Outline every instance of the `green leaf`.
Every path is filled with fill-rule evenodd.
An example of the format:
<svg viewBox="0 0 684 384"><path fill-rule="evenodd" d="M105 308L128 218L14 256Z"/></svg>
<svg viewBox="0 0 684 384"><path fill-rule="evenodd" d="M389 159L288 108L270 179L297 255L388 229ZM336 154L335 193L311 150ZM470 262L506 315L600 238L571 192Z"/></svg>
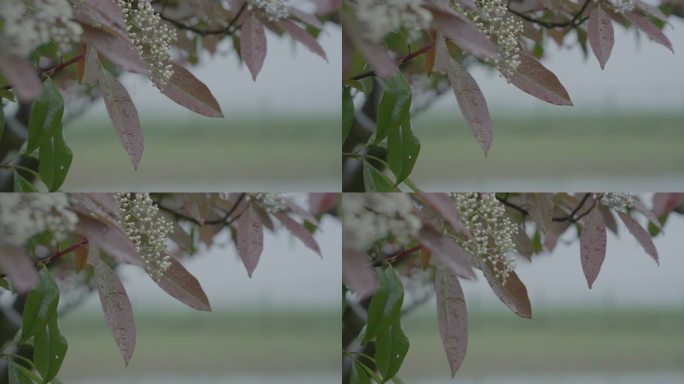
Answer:
<svg viewBox="0 0 684 384"><path fill-rule="evenodd" d="M351 95L351 88L348 86L343 87L342 100L342 139L344 143L349 134L353 125L354 117L354 110L353 99Z"/></svg>
<svg viewBox="0 0 684 384"><path fill-rule="evenodd" d="M380 143L383 139L391 134L410 119L410 110L412 99L412 92L409 85L401 73L399 73L389 78L383 85L384 92L381 98L378 110L377 124L377 128L375 140L376 144Z"/></svg>
<svg viewBox="0 0 684 384"><path fill-rule="evenodd" d="M352 364L352 367L350 379L350 384L370 384L371 382L363 367L360 362L355 360Z"/></svg>
<svg viewBox="0 0 684 384"><path fill-rule="evenodd" d="M14 95L10 90L4 89L0 89L0 99L3 98L13 102L16 101Z"/></svg>
<svg viewBox="0 0 684 384"><path fill-rule="evenodd" d="M44 84L44 93L35 101L29 120L29 129L26 153L29 154L49 140L61 124L64 110L64 105L62 97L59 91L53 84L51 80L47 79Z"/></svg>
<svg viewBox="0 0 684 384"><path fill-rule="evenodd" d="M398 372L409 349L409 341L402 328L400 319L398 317L391 325L377 335L375 350L375 358L377 368L385 381L392 379Z"/></svg>
<svg viewBox="0 0 684 384"><path fill-rule="evenodd" d="M396 177L396 186L410 176L420 151L420 143L418 139L412 132L410 121L406 121L400 128L389 135L388 140L388 161L389 167Z"/></svg>
<svg viewBox="0 0 684 384"><path fill-rule="evenodd" d="M394 183L381 172L371 165L368 161L364 161L363 167L364 183L366 192L400 192L400 190L396 187Z"/></svg>
<svg viewBox="0 0 684 384"><path fill-rule="evenodd" d="M29 181L25 178L15 171L14 174L14 192L38 192L37 188Z"/></svg>
<svg viewBox="0 0 684 384"><path fill-rule="evenodd" d="M35 335L34 346L34 354L33 359L36 370L41 374L44 383L47 383L54 378L58 374L67 351L68 347L66 338L61 333L56 315L46 326Z"/></svg>
<svg viewBox="0 0 684 384"><path fill-rule="evenodd" d="M34 375L25 367L19 364L12 360L9 360L8 373L9 384L36 384L36 381L34 379Z"/></svg>
<svg viewBox="0 0 684 384"><path fill-rule="evenodd" d="M4 109L1 102L0 103L0 139L1 141L4 132L5 126L5 122Z"/></svg>
<svg viewBox="0 0 684 384"><path fill-rule="evenodd" d="M47 268L43 267L39 272L39 280L37 285L29 294L24 309L21 342L24 343L33 336L47 326L47 325L56 315L57 306L59 301L59 290L57 285L51 274Z"/></svg>
<svg viewBox="0 0 684 384"><path fill-rule="evenodd" d="M385 331L399 316L403 302L404 292L403 286L399 277L391 266L378 270L378 288L371 300L368 311L368 319L364 341L365 344L379 334Z"/></svg>
<svg viewBox="0 0 684 384"><path fill-rule="evenodd" d="M63 131L61 123L54 135L44 144L40 146L39 161L39 172L41 179L45 184L50 192L57 191L63 184L72 162L73 156L71 149L66 144L63 135Z"/></svg>

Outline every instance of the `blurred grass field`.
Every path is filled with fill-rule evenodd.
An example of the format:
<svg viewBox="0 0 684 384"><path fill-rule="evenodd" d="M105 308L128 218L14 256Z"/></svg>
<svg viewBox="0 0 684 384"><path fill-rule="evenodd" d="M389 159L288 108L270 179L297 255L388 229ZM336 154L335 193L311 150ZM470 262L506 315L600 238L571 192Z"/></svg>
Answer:
<svg viewBox="0 0 684 384"><path fill-rule="evenodd" d="M653 373L654 379L661 372L679 372L680 377L684 379L684 308L671 309L633 308L555 309L546 308L534 311L532 320L521 319L509 311L490 309L483 310L471 309L468 320L469 342L466 358L456 378L470 378L512 375L517 376L568 375L572 376ZM419 378L426 377L447 379L450 375L448 365L437 329L437 322L433 308L424 308L420 311L404 318L404 324L411 346L402 369L402 377L408 383L419 382Z"/></svg>
<svg viewBox="0 0 684 384"><path fill-rule="evenodd" d="M264 116L234 116L221 120L190 117L169 118L162 116L141 121L145 140L145 151L139 169L135 171L106 117L78 119L66 128L67 141L74 152L74 162L63 189L69 191L131 189L191 191L202 191L224 189L238 189L243 185L255 187L249 190L302 191L338 190L341 168L338 117L314 114L307 116L286 116L278 118L266 113Z"/></svg>
<svg viewBox="0 0 684 384"><path fill-rule="evenodd" d="M494 141L489 154L486 158L457 110L447 115L427 112L416 117L414 128L423 145L412 178L427 190L438 189L454 190L465 187L496 189L496 185L511 186L527 190L558 190L560 183L569 183L574 190L583 187L583 182L589 180L590 185L598 185L595 180L604 181L608 188L612 185L632 184L637 188L649 188L638 182L642 180L655 181L664 188L684 189L684 150L684 111L596 111L583 113L571 111L552 113L544 112L526 114L510 112L493 115Z"/></svg>

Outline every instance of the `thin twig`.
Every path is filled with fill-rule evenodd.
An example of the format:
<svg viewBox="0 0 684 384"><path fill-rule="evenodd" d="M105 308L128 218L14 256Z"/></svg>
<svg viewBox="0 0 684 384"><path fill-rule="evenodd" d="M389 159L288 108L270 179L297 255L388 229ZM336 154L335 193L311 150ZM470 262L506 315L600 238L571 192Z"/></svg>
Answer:
<svg viewBox="0 0 684 384"><path fill-rule="evenodd" d="M235 26L247 7L247 1L240 8L234 17L229 22L228 26L217 29L205 29L186 24L178 20L173 19L163 14L163 11L159 13L160 18L172 24L178 28L183 30L187 30L202 36L215 35L232 35L240 28Z"/></svg>
<svg viewBox="0 0 684 384"><path fill-rule="evenodd" d="M508 10L513 14L527 21L544 27L549 29L570 27L574 28L578 27L586 21L588 17L580 18L592 0L585 0L585 1L578 13L574 14L571 20L560 22L549 22L534 18L523 13L513 10L509 6Z"/></svg>
<svg viewBox="0 0 684 384"><path fill-rule="evenodd" d="M397 65L401 67L418 57L430 51L435 48L435 43L433 42L415 51L408 54L397 61ZM371 77L376 75L376 71L367 71L369 72L362 73L349 79L357 81L366 78Z"/></svg>

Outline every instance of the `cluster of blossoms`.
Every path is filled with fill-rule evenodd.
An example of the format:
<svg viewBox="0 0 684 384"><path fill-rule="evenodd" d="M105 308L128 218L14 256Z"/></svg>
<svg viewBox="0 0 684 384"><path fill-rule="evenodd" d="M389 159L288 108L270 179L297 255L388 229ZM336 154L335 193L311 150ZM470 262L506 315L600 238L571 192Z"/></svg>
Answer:
<svg viewBox="0 0 684 384"><path fill-rule="evenodd" d="M279 194L275 193L252 193L247 195L247 199L253 201L257 204L263 208L268 212L272 214L285 211L289 208L288 201L286 198Z"/></svg>
<svg viewBox="0 0 684 384"><path fill-rule="evenodd" d="M47 231L51 232L57 241L63 240L68 234L74 230L78 220L77 215L69 209L69 204L66 194L28 194L8 193L0 195L0 243L17 246L21 246L34 235Z"/></svg>
<svg viewBox="0 0 684 384"><path fill-rule="evenodd" d="M276 22L288 18L290 15L287 5L284 0L247 0L248 8L250 10L257 10L261 12L269 21Z"/></svg>
<svg viewBox="0 0 684 384"><path fill-rule="evenodd" d="M342 220L344 227L345 247L361 251L366 251L377 241L383 239L390 239L400 244L404 244L416 237L422 226L422 222L414 213L414 207L410 197L404 194L388 193L374 193L372 194L345 194L343 204Z"/></svg>
<svg viewBox="0 0 684 384"><path fill-rule="evenodd" d="M0 41L1 45L7 45L2 49L17 53L21 56L28 56L32 51L40 46L49 42L54 42L61 53L68 52L74 42L78 41L82 32L82 27L72 20L73 16L73 10L68 0L3 0L0 4L0 19L4 25Z"/></svg>
<svg viewBox="0 0 684 384"><path fill-rule="evenodd" d="M470 233L470 238L461 242L462 247L468 252L472 259L474 264L480 266L486 265L500 282L505 282L515 267L515 261L512 255L516 251L513 239L518 227L505 216L505 206L497 200L494 193L453 193L452 197L460 214L462 221Z"/></svg>
<svg viewBox="0 0 684 384"><path fill-rule="evenodd" d="M635 7L634 0L614 0L613 2L613 6L615 11L620 14L627 13L633 11Z"/></svg>
<svg viewBox="0 0 684 384"><path fill-rule="evenodd" d="M508 80L515 73L520 63L520 51L519 38L523 31L523 22L508 12L507 1L503 0L475 0L478 9L474 11L464 9L460 4L453 0L449 0L452 8L465 15L491 40L495 43L499 52L499 58L492 60L488 59L487 62L494 64L503 76Z"/></svg>
<svg viewBox="0 0 684 384"><path fill-rule="evenodd" d="M365 29L368 37L371 41L381 42L387 34L397 31L403 28L408 34L410 39L415 39L419 32L429 26L432 20L432 15L428 10L424 8L422 0L395 0L391 1L379 0L357 0L356 13L359 20Z"/></svg>
<svg viewBox="0 0 684 384"><path fill-rule="evenodd" d="M150 0L117 0L117 3L123 14L129 38L148 68L150 80L160 89L164 88L173 75L172 61L170 48L177 39L176 31L163 22L160 16L154 10Z"/></svg>
<svg viewBox="0 0 684 384"><path fill-rule="evenodd" d="M126 234L135 246L139 255L145 264L147 271L151 278L158 282L171 265L167 247L167 238L173 230L172 224L159 213L159 209L148 194L117 193L116 197L119 209L120 223Z"/></svg>
<svg viewBox="0 0 684 384"><path fill-rule="evenodd" d="M604 204L612 208L622 212L628 212L626 211L634 206L634 198L632 195L625 193L595 193L592 197L596 200L600 200Z"/></svg>

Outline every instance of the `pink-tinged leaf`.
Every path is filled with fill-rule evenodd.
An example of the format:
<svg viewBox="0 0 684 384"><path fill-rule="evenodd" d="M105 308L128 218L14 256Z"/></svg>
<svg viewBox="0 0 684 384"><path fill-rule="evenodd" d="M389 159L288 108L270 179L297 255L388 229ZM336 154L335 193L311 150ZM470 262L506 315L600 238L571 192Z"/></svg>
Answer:
<svg viewBox="0 0 684 384"><path fill-rule="evenodd" d="M165 272L161 280L157 284L171 296L183 303L194 309L202 311L211 311L211 307L207 297L201 286L195 277L182 266L183 265L174 258L170 258L171 266Z"/></svg>
<svg viewBox="0 0 684 384"><path fill-rule="evenodd" d="M79 214L79 222L77 225L76 232L87 238L91 247L99 248L120 262L133 265L142 266L143 262L138 255L130 239L117 228L105 224L84 214Z"/></svg>
<svg viewBox="0 0 684 384"><path fill-rule="evenodd" d="M655 25L647 18L635 12L629 12L625 13L625 17L631 22L640 30L648 35L651 39L667 48L674 53L674 51L670 41L660 29Z"/></svg>
<svg viewBox="0 0 684 384"><path fill-rule="evenodd" d="M476 278L470 259L462 248L452 239L447 236L442 234L431 228L427 227L423 227L419 234L419 238L422 244L431 251L432 257L436 264L447 268L455 275L468 279L475 280Z"/></svg>
<svg viewBox="0 0 684 384"><path fill-rule="evenodd" d="M523 91L543 101L557 105L573 105L569 95L556 76L533 57L527 53L521 52L520 57L520 64L517 70L510 78L511 83Z"/></svg>
<svg viewBox="0 0 684 384"><path fill-rule="evenodd" d="M337 12L341 8L342 0L315 0L318 15L328 15Z"/></svg>
<svg viewBox="0 0 684 384"><path fill-rule="evenodd" d="M283 21L278 24L289 33L293 38L301 43L307 47L312 52L318 55L327 61L327 56L324 50L315 39L307 32L293 23L289 21Z"/></svg>
<svg viewBox="0 0 684 384"><path fill-rule="evenodd" d="M662 229L662 226L659 220L654 211L648 208L644 205L642 201L637 198L634 198L633 205L634 208L643 215L655 226L660 229Z"/></svg>
<svg viewBox="0 0 684 384"><path fill-rule="evenodd" d="M334 209L337 205L341 194L336 193L309 193L309 209L313 215L319 215Z"/></svg>
<svg viewBox="0 0 684 384"><path fill-rule="evenodd" d="M144 151L143 135L137 111L129 94L120 82L106 70L101 70L102 78L99 82L101 90L106 107L114 128L135 169L137 169Z"/></svg>
<svg viewBox="0 0 684 384"><path fill-rule="evenodd" d="M131 304L122 282L113 270L103 262L99 261L95 268L95 272L99 296L105 319L123 358L126 365L127 366L134 352L136 344L136 332Z"/></svg>
<svg viewBox="0 0 684 384"><path fill-rule="evenodd" d="M594 53L599 62L602 69L604 69L605 65L609 58L614 44L614 34L612 20L600 5L594 8L589 17L587 29L589 42Z"/></svg>
<svg viewBox="0 0 684 384"><path fill-rule="evenodd" d="M264 27L256 17L254 13L250 12L245 16L243 25L241 29L241 51L243 59L250 71L254 80L256 80L257 76L262 69L267 52L267 41Z"/></svg>
<svg viewBox="0 0 684 384"><path fill-rule="evenodd" d="M629 231L644 249L646 253L650 256L659 264L658 252L654 244L650 235L644 228L640 226L638 222L632 218L628 213L618 212L618 215Z"/></svg>
<svg viewBox="0 0 684 384"><path fill-rule="evenodd" d="M257 214L249 207L240 217L237 222L237 245L238 253L250 277L257 265L263 249L263 226Z"/></svg>
<svg viewBox="0 0 684 384"><path fill-rule="evenodd" d="M13 90L21 102L28 102L32 101L42 94L43 90L43 85L38 75L31 62L18 56L10 55L3 53L0 57L0 71L4 76L5 80L12 86Z"/></svg>
<svg viewBox="0 0 684 384"><path fill-rule="evenodd" d="M399 72L398 67L386 49L380 44L366 40L362 32L363 28L353 19L342 13L343 35L344 40L348 39L351 43L361 54L373 68L376 74L381 78L386 79ZM342 57L352 57L350 54Z"/></svg>
<svg viewBox="0 0 684 384"><path fill-rule="evenodd" d="M444 268L437 268L435 275L435 290L436 296L438 325L443 346L445 350L450 365L452 377L454 376L461 365L465 357L468 342L467 327L467 313L464 295L460 284L457 277Z"/></svg>
<svg viewBox="0 0 684 384"><path fill-rule="evenodd" d="M89 25L93 27L105 29L110 32L121 36L125 36L125 24L122 13L115 1L109 0L82 0L74 3L74 19L80 22L82 26L86 27Z"/></svg>
<svg viewBox="0 0 684 384"><path fill-rule="evenodd" d="M533 194L526 195L527 199L528 210L532 219L542 232L545 233L552 221L553 217L554 207L553 194L549 193L531 193Z"/></svg>
<svg viewBox="0 0 684 384"><path fill-rule="evenodd" d="M684 193L655 193L653 197L653 213L658 217L668 213L681 204L684 200Z"/></svg>
<svg viewBox="0 0 684 384"><path fill-rule="evenodd" d="M532 318L532 313L531 306L526 287L519 278L515 272L511 272L505 282L501 282L496 278L494 273L485 265L482 271L491 288L500 300L515 313L522 318Z"/></svg>
<svg viewBox="0 0 684 384"><path fill-rule="evenodd" d="M552 222L547 229L544 238L544 248L548 253L553 252L557 244L560 237L567 229L570 225L570 223L566 221L564 222Z"/></svg>
<svg viewBox="0 0 684 384"><path fill-rule="evenodd" d="M580 251L582 267L590 289L591 289L599 273L606 256L606 250L607 240L605 224L601 215L597 209L592 209L590 213L584 218L584 224L581 230L580 241Z"/></svg>
<svg viewBox="0 0 684 384"><path fill-rule="evenodd" d="M284 213L280 212L273 215L284 225L286 229L301 241L307 247L315 252L320 256L322 256L321 253L320 248L318 244L309 230L299 223L295 221L288 216Z"/></svg>
<svg viewBox="0 0 684 384"><path fill-rule="evenodd" d="M461 221L455 204L449 196L445 193L426 193L422 192L418 194L425 204L435 211L437 213L455 230L459 232L466 232L467 230Z"/></svg>
<svg viewBox="0 0 684 384"><path fill-rule="evenodd" d="M345 250L342 263L342 274L343 282L361 299L368 297L374 293L377 285L376 274L367 255L361 252L349 250Z"/></svg>
<svg viewBox="0 0 684 384"><path fill-rule="evenodd" d="M293 213L301 217L307 221L313 224L318 224L318 220L312 214L312 213L300 206L294 201L291 199L286 199L287 206Z"/></svg>
<svg viewBox="0 0 684 384"><path fill-rule="evenodd" d="M314 15L303 11L294 7L289 6L291 7L287 7L290 14L297 19L305 23L318 29L323 29L323 25L318 18Z"/></svg>
<svg viewBox="0 0 684 384"><path fill-rule="evenodd" d="M38 276L35 268L29 256L20 248L12 246L2 245L0 252L0 270L9 277L15 290L20 294L24 294L31 290L36 284L38 280Z"/></svg>
<svg viewBox="0 0 684 384"><path fill-rule="evenodd" d="M128 40L120 36L114 35L92 27L83 26L83 40L89 47L94 49L119 67L127 71L143 74L147 74L147 69L143 61L135 49Z"/></svg>
<svg viewBox="0 0 684 384"><path fill-rule="evenodd" d="M162 92L173 101L186 108L201 115L212 117L223 117L223 114L218 103L206 85L199 80L189 71L180 65L173 63L173 75L168 83L164 88Z"/></svg>
<svg viewBox="0 0 684 384"><path fill-rule="evenodd" d="M668 18L658 7L648 4L641 0L635 0L636 6L648 15L656 18L664 22L668 22Z"/></svg>
<svg viewBox="0 0 684 384"><path fill-rule="evenodd" d="M433 22L446 38L451 40L465 51L476 57L483 59L494 59L499 57L498 51L492 42L469 20L454 12L453 14L434 9L433 14L434 18Z"/></svg>
<svg viewBox="0 0 684 384"><path fill-rule="evenodd" d="M610 207L606 206L600 203L597 207L606 225L606 228L612 232L617 235L618 233L618 228L617 223Z"/></svg>

